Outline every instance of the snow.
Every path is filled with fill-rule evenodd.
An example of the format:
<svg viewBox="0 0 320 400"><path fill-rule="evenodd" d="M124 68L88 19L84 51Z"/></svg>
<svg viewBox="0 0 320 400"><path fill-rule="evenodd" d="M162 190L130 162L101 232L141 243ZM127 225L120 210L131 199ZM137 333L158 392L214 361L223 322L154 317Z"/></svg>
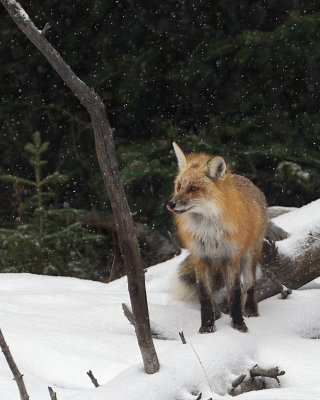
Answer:
<svg viewBox="0 0 320 400"><path fill-rule="evenodd" d="M256 364L265 368L277 366L287 372L280 377L281 387L272 379L267 380L268 390L241 394L240 399L296 400L318 400L320 396L319 363L320 353L320 278L295 291L284 301L278 295L259 303L260 317L247 319L248 333L241 333L231 328L229 318L226 314L216 322L217 332L199 335L200 317L199 304L195 302L169 302L168 297L169 282L178 265L187 254L184 250L181 255L161 264L149 268L145 274L151 321L173 340L154 340L161 367L158 373L149 376L144 373L140 354L133 328L123 315L121 303L129 303L126 277L108 284L65 277L54 277L25 274L0 274L0 327L24 379L31 400L41 400L49 398L48 385L56 391L58 400L135 400L147 398L151 400L195 400L201 391L203 400L225 398L233 380ZM273 219L279 225L290 233L290 237L277 244L281 251L293 251L298 246L299 238L304 240L310 231L318 233L320 200ZM10 370L2 354L0 354L0 400L16 400L19 394ZM91 369L101 386L96 389L86 374ZM181 344L178 331L183 331L188 344Z"/></svg>
<svg viewBox="0 0 320 400"><path fill-rule="evenodd" d="M310 241L314 241L314 246L319 246L319 239L310 236L310 233L315 236L320 235L320 198L300 208L298 208L272 219L274 223L282 228L289 233L289 237L286 239L276 243L279 253L292 258L298 257L302 253L305 246L310 245Z"/></svg>
<svg viewBox="0 0 320 400"><path fill-rule="evenodd" d="M11 6L11 10L13 7L16 14L17 13L21 19L25 21L29 21L30 19L28 15L18 2L17 2L14 0L7 0L7 3Z"/></svg>
<svg viewBox="0 0 320 400"><path fill-rule="evenodd" d="M230 327L228 316L224 315L216 323L218 329L215 333L203 335L197 333L200 321L199 306L195 303L167 303L167 293L170 275L185 256L185 252L176 258L148 269L146 276L146 281L152 321L171 333L175 340L156 340L155 344L161 366L159 373L150 376L144 373L134 331L122 314L121 303L128 302L127 283L125 278L106 284L72 278L53 277L24 274L0 274L0 311L1 328L18 366L23 375L31 400L48 398L47 386L53 386L59 400L139 399L147 397L152 400L187 399L196 399L191 393L203 393L202 399L217 398L226 394L233 380L256 364L263 367L279 366L287 372L281 379L282 386L259 392L243 394L240 398L257 399L320 399L320 382L318 376L320 341L312 338L320 335L320 297L317 289L307 288L295 292L285 301L276 296L260 303L260 317L246 320L249 330L247 334L236 331ZM18 392L6 362L4 358L0 361L0 398L6 400L17 400ZM96 389L85 374L90 368L102 386ZM177 335L182 329L188 343L183 345Z"/></svg>

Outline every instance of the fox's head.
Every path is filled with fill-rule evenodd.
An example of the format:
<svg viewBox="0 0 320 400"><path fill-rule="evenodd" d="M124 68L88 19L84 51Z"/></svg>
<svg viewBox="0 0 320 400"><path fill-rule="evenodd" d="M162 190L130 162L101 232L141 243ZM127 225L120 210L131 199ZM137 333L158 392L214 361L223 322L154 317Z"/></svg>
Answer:
<svg viewBox="0 0 320 400"><path fill-rule="evenodd" d="M179 146L174 141L173 146L178 162L179 172L176 178L174 195L167 204L167 209L173 213L180 214L190 211L203 214L210 211L214 206L214 199L218 200L221 195L219 188L226 175L227 166L224 159L220 156L210 156L206 154L197 154L193 153L185 155Z"/></svg>

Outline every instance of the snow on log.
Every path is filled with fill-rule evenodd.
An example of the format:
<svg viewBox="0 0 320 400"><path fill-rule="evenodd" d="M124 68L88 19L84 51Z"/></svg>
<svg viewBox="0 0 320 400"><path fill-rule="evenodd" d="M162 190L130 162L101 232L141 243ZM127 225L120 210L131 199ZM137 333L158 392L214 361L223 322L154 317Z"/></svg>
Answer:
<svg viewBox="0 0 320 400"><path fill-rule="evenodd" d="M273 231L271 235L267 233L263 251L263 256L261 262L261 272L260 277L257 282L257 295L259 301L272 296L278 293L282 293L282 297L285 299L292 289L297 289L312 280L320 276L320 198L300 208L287 209L281 210L277 208L279 212L275 218L271 219L269 228ZM270 238L273 236L279 239L275 241ZM275 227L279 228L278 233L275 233ZM283 235L284 231L288 235Z"/></svg>

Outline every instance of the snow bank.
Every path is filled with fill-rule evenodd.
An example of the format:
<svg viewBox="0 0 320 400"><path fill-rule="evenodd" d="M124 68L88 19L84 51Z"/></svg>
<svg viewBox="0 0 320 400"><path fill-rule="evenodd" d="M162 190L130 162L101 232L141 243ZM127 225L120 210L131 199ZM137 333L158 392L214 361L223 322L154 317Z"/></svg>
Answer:
<svg viewBox="0 0 320 400"><path fill-rule="evenodd" d="M300 208L295 209L272 219L274 223L282 228L289 233L289 237L287 239L277 242L276 244L280 254L294 258L299 256L303 251L305 247L310 245L310 243L314 243L314 247L319 246L319 239L314 238L308 234L316 235L320 235L320 198Z"/></svg>
<svg viewBox="0 0 320 400"><path fill-rule="evenodd" d="M31 400L42 400L48 397L47 386L52 386L56 392L59 400L149 399L154 400L195 399L195 393L202 392L205 400L211 397L216 399L226 394L233 380L257 363L261 366L268 367L278 365L287 372L281 377L282 387L241 395L246 399L297 399L314 400L320 398L320 382L318 378L318 370L320 351L320 340L311 339L320 335L320 297L316 288L297 291L285 301L275 297L260 303L260 317L246 320L250 332L244 334L232 329L229 324L229 317L225 315L217 322L217 332L200 336L198 332L200 321L199 305L194 303L167 303L168 281L179 263L186 253L169 261L150 268L146 274L151 319L162 327L176 335L177 340L155 341L161 365L160 373L149 376L144 374L139 351L133 329L122 314L121 302L128 302L126 278L107 284L68 278L40 276L25 274L0 274L0 311L1 328L24 378ZM18 396L17 388L4 358L0 359L0 398L6 400L16 400ZM95 389L86 374L90 368L102 386ZM184 346L177 336L182 329L188 343Z"/></svg>

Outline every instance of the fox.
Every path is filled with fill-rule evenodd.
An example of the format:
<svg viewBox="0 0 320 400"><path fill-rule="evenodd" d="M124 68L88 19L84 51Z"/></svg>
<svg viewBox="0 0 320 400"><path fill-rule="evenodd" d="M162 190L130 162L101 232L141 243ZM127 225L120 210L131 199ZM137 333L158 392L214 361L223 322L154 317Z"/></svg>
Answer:
<svg viewBox="0 0 320 400"><path fill-rule="evenodd" d="M183 247L189 251L189 255L179 266L177 278L186 291L192 291L195 287L199 299L201 311L201 320L200 333L209 333L215 331L215 319L220 318L220 311L213 298L214 290L226 285L229 314L231 319L231 326L241 332L247 332L247 327L243 317L258 317L258 309L256 291L256 267L261 255L264 238L268 221L266 200L264 194L246 177L232 173L224 158L218 155L214 156L203 153L195 153L185 154L176 142L172 142L178 165L178 172L174 184L174 192L173 196L166 205L168 210L173 213L178 237Z"/></svg>

